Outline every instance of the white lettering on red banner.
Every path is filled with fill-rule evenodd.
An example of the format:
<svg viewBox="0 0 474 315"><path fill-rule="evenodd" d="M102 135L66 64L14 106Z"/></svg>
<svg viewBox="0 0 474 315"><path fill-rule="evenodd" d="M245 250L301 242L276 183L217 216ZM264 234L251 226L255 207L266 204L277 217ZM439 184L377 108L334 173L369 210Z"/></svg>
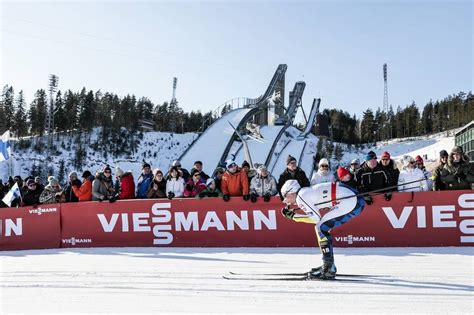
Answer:
<svg viewBox="0 0 474 315"><path fill-rule="evenodd" d="M17 236L19 236L23 235L23 225L22 218L17 218L15 219L10 219L0 220L0 236L10 237L13 234Z"/></svg>

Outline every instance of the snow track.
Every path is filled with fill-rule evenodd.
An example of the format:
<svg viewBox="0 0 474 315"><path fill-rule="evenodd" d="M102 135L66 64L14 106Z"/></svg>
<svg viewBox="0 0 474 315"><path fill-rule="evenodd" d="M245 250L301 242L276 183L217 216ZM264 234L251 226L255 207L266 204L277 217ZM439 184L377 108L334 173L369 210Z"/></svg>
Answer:
<svg viewBox="0 0 474 315"><path fill-rule="evenodd" d="M39 250L1 252L0 263L0 314L8 314L16 312L67 313L103 312L112 313L143 313L147 312L186 313L192 312L217 313L370 313L374 314L389 313L473 313L474 283L472 248L448 248L362 248L336 249L336 262L341 273L378 275L360 282L282 281L226 280L221 277L231 271L244 273L281 272L301 272L320 264L319 250L312 248L110 248Z"/></svg>

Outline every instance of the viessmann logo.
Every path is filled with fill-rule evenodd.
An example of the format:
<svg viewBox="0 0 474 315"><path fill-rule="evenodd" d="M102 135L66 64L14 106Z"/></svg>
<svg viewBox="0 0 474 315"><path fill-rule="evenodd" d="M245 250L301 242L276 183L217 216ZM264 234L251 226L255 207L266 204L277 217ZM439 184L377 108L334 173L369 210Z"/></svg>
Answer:
<svg viewBox="0 0 474 315"><path fill-rule="evenodd" d="M77 244L90 244L92 243L92 239L89 239L81 238L72 237L67 239L62 239L62 243L65 244L69 244L73 246L74 246Z"/></svg>
<svg viewBox="0 0 474 315"><path fill-rule="evenodd" d="M39 208L30 209L29 212L30 214L34 214L41 215L44 213L48 213L57 212L57 208L47 208L37 207Z"/></svg>
<svg viewBox="0 0 474 315"><path fill-rule="evenodd" d="M405 206L398 217L392 207L382 207L383 211L394 229L403 229L411 216L416 215L417 227L421 229L427 228L427 216L431 215L432 228L459 228L460 232L465 235L460 236L460 243L474 243L474 193L463 194L458 197L458 201L459 209L454 205L436 205L425 207L427 206ZM454 220L454 213L457 213L460 219L459 226L456 220Z"/></svg>
<svg viewBox="0 0 474 315"><path fill-rule="evenodd" d="M172 243L174 238L172 231L207 231L210 229L214 229L218 231L227 231L236 230L237 226L240 230L277 230L276 210L270 210L266 212L258 210L229 211L221 212L218 215L216 211L207 211L204 219L200 220L198 215L198 211L182 212L176 211L171 211L171 203L153 203L151 214L149 212L141 213L127 213L97 214L99 220L104 232L109 233L117 229L122 232L152 232L154 236L153 245L168 245ZM174 227L171 223L174 218Z"/></svg>
<svg viewBox="0 0 474 315"><path fill-rule="evenodd" d="M375 242L376 240L375 236L357 236L349 235L347 236L336 236L335 239L336 241L341 242L345 242L350 245L354 243L360 243Z"/></svg>

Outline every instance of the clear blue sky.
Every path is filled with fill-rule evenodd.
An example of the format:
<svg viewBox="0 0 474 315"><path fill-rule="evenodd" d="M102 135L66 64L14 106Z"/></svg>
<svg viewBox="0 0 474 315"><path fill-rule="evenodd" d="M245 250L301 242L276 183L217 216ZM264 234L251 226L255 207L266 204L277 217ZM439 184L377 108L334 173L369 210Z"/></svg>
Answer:
<svg viewBox="0 0 474 315"><path fill-rule="evenodd" d="M47 88L49 73L59 75L59 89L79 91L84 85L89 89L115 92L120 95L131 94L148 97L156 104L171 99L172 76L178 77L177 99L185 110L210 110L235 96L256 97L263 93L278 63L289 64L286 79L287 94L297 80L304 80L307 84L303 102L308 109L314 97L322 97L322 107L340 108L358 116L363 109L382 107L383 87L382 65L386 62L389 68L389 101L394 107L415 102L422 106L431 99L440 99L450 94L473 89L473 1L236 1L229 3L223 1L205 2L198 1L98 2L2 2L0 6L1 17L0 50L0 83L13 85L16 90L23 89L29 104L37 88Z"/></svg>

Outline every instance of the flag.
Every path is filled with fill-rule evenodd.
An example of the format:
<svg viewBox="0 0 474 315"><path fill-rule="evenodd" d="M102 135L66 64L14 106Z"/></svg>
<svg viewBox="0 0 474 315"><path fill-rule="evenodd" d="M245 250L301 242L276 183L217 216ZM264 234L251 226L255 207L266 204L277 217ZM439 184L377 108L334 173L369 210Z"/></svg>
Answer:
<svg viewBox="0 0 474 315"><path fill-rule="evenodd" d="M0 162L7 160L10 158L11 151L10 138L10 132L8 131L6 131L2 136L0 139Z"/></svg>
<svg viewBox="0 0 474 315"><path fill-rule="evenodd" d="M2 200L4 203L10 207L11 207L11 204L16 198L21 197L21 193L19 188L18 183L15 183L8 193L5 196Z"/></svg>

